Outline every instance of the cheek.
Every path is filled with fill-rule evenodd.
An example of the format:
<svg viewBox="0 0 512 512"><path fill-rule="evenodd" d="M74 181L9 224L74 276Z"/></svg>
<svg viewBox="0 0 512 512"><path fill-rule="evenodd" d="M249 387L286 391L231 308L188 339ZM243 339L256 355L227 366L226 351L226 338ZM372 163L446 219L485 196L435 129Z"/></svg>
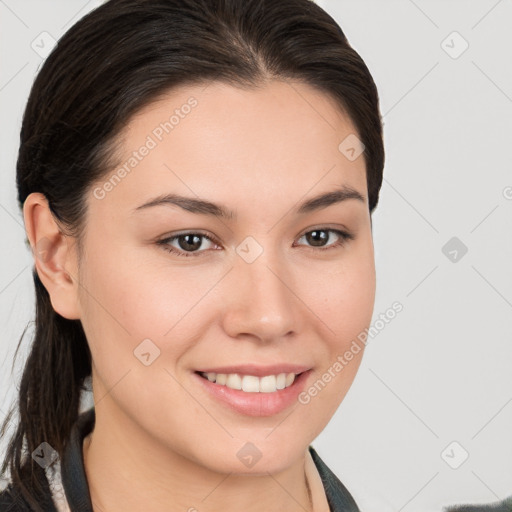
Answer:
<svg viewBox="0 0 512 512"><path fill-rule="evenodd" d="M200 281L199 275L178 269L162 268L140 258L127 257L122 260L94 257L88 259L83 285L86 290L82 296L85 306L85 316L82 321L90 347L97 377L96 391L99 397L109 394L117 401L124 404L124 410L133 412L158 410L163 392L170 406L179 404L180 386L169 373L174 374L175 364L196 341L200 327L192 322L197 320L194 306L209 287L208 281L212 278Z"/></svg>
<svg viewBox="0 0 512 512"><path fill-rule="evenodd" d="M312 299L314 304L312 308L326 325L327 339L331 341L331 350L344 350L345 345L350 344L352 340L370 324L373 312L375 296L376 279L372 248L371 244L366 243L350 252L347 257L332 265L329 271L318 273L309 279L309 283L316 282L316 291Z"/></svg>
<svg viewBox="0 0 512 512"><path fill-rule="evenodd" d="M322 417L325 422L332 416L345 396L353 382L359 368L363 355L365 346L358 335L365 333L371 322L374 305L376 280L373 253L373 245L371 239L355 247L329 271L318 274L316 292L311 297L311 308L321 320L323 338L325 351L324 356L317 370L309 388L305 390L303 405L315 408L315 413Z"/></svg>
<svg viewBox="0 0 512 512"><path fill-rule="evenodd" d="M169 361L177 358L196 337L194 333L201 329L197 312L204 311L202 302L209 303L205 298L211 288L219 281L225 269L203 269L166 264L165 257L161 259L134 251L132 255L127 254L121 259L108 257L116 251L104 250L105 257L93 256L87 259L87 273L84 277L83 286L86 290L81 299L85 302L85 323L89 330L87 337L101 360L112 360L114 354L118 364L122 361L129 364L133 362L133 352L143 340L150 338ZM106 344L101 340L110 340Z"/></svg>
<svg viewBox="0 0 512 512"><path fill-rule="evenodd" d="M299 397L299 403L319 420L311 425L313 438L319 434L338 408L349 390L355 378L362 360L365 346L358 336L366 330L370 324L372 316L375 296L375 271L371 260L360 259L353 265L346 262L342 269L323 277L314 304L311 308L321 320L323 348L321 361L308 385Z"/></svg>

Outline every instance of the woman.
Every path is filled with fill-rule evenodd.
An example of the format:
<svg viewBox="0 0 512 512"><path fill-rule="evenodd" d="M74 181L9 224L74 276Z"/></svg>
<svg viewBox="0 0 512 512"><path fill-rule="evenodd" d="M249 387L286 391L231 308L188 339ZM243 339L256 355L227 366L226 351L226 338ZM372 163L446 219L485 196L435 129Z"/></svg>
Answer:
<svg viewBox="0 0 512 512"><path fill-rule="evenodd" d="M371 322L375 293L375 272L371 220L381 188L384 153L378 94L369 70L331 17L310 0L111 0L79 21L63 37L43 65L32 88L24 116L17 168L18 199L35 260L36 333L19 388L18 424L2 466L12 481L0 499L0 510L155 511L357 511L356 501L310 445L329 421L351 386L365 350L360 335ZM91 380L95 406L86 410L81 401Z"/></svg>

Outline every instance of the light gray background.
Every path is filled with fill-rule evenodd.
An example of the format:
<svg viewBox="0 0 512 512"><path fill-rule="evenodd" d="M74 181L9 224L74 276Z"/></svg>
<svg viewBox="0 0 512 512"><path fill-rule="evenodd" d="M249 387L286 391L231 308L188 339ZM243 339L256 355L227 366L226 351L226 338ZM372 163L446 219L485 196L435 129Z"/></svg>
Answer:
<svg viewBox="0 0 512 512"><path fill-rule="evenodd" d="M363 511L439 511L445 505L461 502L492 502L512 494L512 156L512 0L420 0L318 0L338 22L369 67L379 88L385 133L386 163L380 203L373 217L377 272L377 293L374 320L398 300L405 308L369 342L357 379L330 424L312 445L353 494ZM102 2L0 0L0 79L1 125L0 223L2 236L0 256L0 361L0 412L3 419L12 398L22 365L10 374L12 356L23 329L34 316L31 252L25 247L23 221L16 204L15 165L21 116L33 79L42 62L41 55L50 40L44 31L57 39L80 17ZM444 254L442 248L454 236L468 248L466 255ZM23 361L32 331L28 329L19 363ZM456 469L449 467L459 465L467 451L469 458Z"/></svg>

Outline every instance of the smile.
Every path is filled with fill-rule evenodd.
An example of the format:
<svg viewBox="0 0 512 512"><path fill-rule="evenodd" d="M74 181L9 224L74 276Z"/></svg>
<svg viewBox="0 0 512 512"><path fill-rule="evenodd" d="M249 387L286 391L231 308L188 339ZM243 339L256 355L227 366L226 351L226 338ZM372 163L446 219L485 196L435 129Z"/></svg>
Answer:
<svg viewBox="0 0 512 512"><path fill-rule="evenodd" d="M274 375L267 375L260 377L252 375L244 375L236 373L232 373L198 372L202 377L208 379L210 382L236 390L241 390L250 393L272 393L290 387L294 382L296 375L295 373L281 373Z"/></svg>
<svg viewBox="0 0 512 512"><path fill-rule="evenodd" d="M270 365L260 365L252 363L213 367L196 369L193 373L194 379L206 396L220 405L240 414L256 417L269 416L280 413L297 404L297 398L304 388L312 371L311 366L307 365L281 362Z"/></svg>

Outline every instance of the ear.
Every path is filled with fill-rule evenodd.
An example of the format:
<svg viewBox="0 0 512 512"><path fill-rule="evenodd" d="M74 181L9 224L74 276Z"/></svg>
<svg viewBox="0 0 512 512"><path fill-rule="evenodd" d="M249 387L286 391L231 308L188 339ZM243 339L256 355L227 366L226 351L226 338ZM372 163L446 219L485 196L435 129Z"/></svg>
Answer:
<svg viewBox="0 0 512 512"><path fill-rule="evenodd" d="M49 294L53 309L63 317L69 319L80 319L78 296L78 272L77 257L74 239L64 234L59 227L49 207L46 197L40 193L31 193L24 202L23 213L26 232L34 256L35 266L39 277Z"/></svg>

